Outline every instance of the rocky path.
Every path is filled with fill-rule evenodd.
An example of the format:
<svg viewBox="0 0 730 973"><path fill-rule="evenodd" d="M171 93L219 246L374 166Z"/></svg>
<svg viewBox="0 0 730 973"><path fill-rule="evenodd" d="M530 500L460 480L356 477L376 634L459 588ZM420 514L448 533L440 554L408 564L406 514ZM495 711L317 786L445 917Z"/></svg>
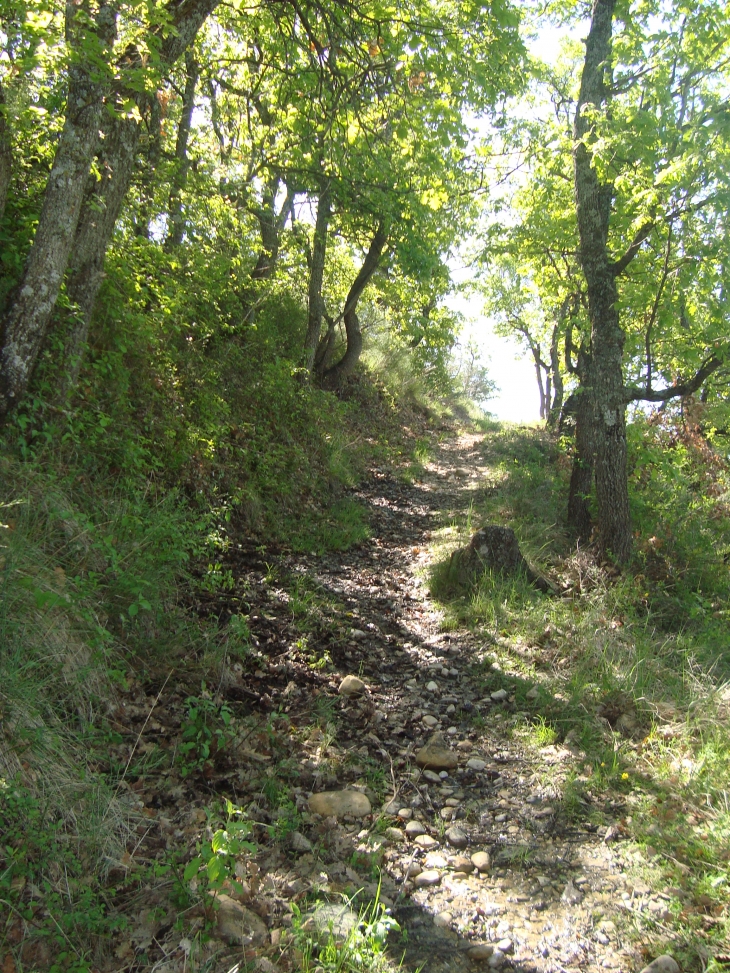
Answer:
<svg viewBox="0 0 730 973"><path fill-rule="evenodd" d="M237 591L201 608L227 617L245 603L253 635L253 658L229 666L217 691L237 709L241 734L202 782L193 775L173 789L175 809L158 813L175 835L200 836L201 807L221 793L247 807L260 852L247 868L242 904L261 920L251 941L261 970L297 970L297 961L287 946L293 902L306 903L314 892L340 902L340 893L361 889L362 903L380 893L404 932L390 937L395 961L403 954L403 969L457 973L481 967L552 973L567 970L640 970L647 960L636 949L638 923L663 923L672 891L655 896L647 885L628 879L620 807L596 805L589 817L571 801L569 782L584 773L583 755L568 744L522 744L511 728L519 718L507 671L501 673L502 688L490 692L488 674L495 674L494 645L468 632L442 633L440 613L427 594L430 535L468 508L470 498L488 474L488 455L480 437L464 434L441 445L422 476L412 484L376 468L358 495L371 514L371 538L357 550L317 557L233 550L226 565L237 577ZM313 793L356 792L364 799L348 813L312 802ZM443 760L416 758L428 746L447 753ZM363 692L343 692L360 680Z"/></svg>

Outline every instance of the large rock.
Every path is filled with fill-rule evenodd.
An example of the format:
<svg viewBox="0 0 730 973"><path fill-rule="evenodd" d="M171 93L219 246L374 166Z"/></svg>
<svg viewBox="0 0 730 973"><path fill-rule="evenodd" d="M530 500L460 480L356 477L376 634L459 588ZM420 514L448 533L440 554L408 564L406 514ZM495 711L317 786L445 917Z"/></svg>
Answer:
<svg viewBox="0 0 730 973"><path fill-rule="evenodd" d="M233 945L261 945L268 941L269 936L266 924L254 913L227 895L219 894L216 899L217 905L217 932L221 939Z"/></svg>
<svg viewBox="0 0 730 973"><path fill-rule="evenodd" d="M415 761L418 766L434 770L449 770L455 768L458 764L458 756L448 748L441 733L435 733L421 750L415 755Z"/></svg>
<svg viewBox="0 0 730 973"><path fill-rule="evenodd" d="M303 926L305 930L315 933L319 939L327 939L331 936L338 944L342 944L358 928L360 921L358 915L345 905L336 903L319 903L305 919Z"/></svg>
<svg viewBox="0 0 730 973"><path fill-rule="evenodd" d="M366 796L358 791L342 790L343 791L322 792L314 794L309 798L309 808L311 812L327 817L331 816L340 817L344 816L363 817L371 814L371 807L370 802Z"/></svg>
<svg viewBox="0 0 730 973"><path fill-rule="evenodd" d="M338 691L340 695L351 696L355 696L360 695L366 692L366 684L357 676L351 674L344 677L340 684Z"/></svg>
<svg viewBox="0 0 730 973"><path fill-rule="evenodd" d="M530 567L521 552L514 531L510 528L494 525L486 525L478 530L472 537L469 545L454 552L449 567L449 579L459 584L469 584L475 581L488 569L508 576L523 575L530 583L543 592L550 592L550 586L546 580L535 573Z"/></svg>
<svg viewBox="0 0 730 973"><path fill-rule="evenodd" d="M642 973L679 973L680 968L675 960L670 956L666 954L657 958L642 970Z"/></svg>

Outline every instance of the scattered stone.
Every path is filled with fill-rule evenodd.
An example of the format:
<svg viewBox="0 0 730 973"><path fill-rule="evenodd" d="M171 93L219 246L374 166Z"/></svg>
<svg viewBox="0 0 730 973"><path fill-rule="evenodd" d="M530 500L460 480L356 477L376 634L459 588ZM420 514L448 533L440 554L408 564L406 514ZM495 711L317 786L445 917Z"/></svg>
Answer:
<svg viewBox="0 0 730 973"><path fill-rule="evenodd" d="M447 862L443 855L437 852L431 852L426 855L424 865L425 863L426 868L444 868L447 866Z"/></svg>
<svg viewBox="0 0 730 973"><path fill-rule="evenodd" d="M680 968L676 961L670 955L666 954L657 958L643 969L641 973L679 973Z"/></svg>
<svg viewBox="0 0 730 973"><path fill-rule="evenodd" d="M304 835L297 831L291 833L289 840L292 850L303 853L312 851L314 845Z"/></svg>
<svg viewBox="0 0 730 973"><path fill-rule="evenodd" d="M584 895L580 890L576 888L572 881L569 880L565 887L561 897L561 902L567 905L577 905L584 899Z"/></svg>
<svg viewBox="0 0 730 973"><path fill-rule="evenodd" d="M414 838L426 834L426 829L420 821L414 820L408 822L405 828L405 834L410 838Z"/></svg>
<svg viewBox="0 0 730 973"><path fill-rule="evenodd" d="M468 740L462 740L457 744L457 748L467 752L473 750L473 745L472 741Z"/></svg>
<svg viewBox="0 0 730 973"><path fill-rule="evenodd" d="M433 921L435 926L442 928L449 928L454 918L452 912L445 911L436 915Z"/></svg>
<svg viewBox="0 0 730 973"><path fill-rule="evenodd" d="M422 717L422 721L427 727L432 728L436 726L439 722L437 718L429 714L427 714Z"/></svg>
<svg viewBox="0 0 730 973"><path fill-rule="evenodd" d="M352 675L346 675L341 682L338 691L340 695L349 696L354 696L363 694L366 690L366 684L359 677Z"/></svg>
<svg viewBox="0 0 730 973"><path fill-rule="evenodd" d="M449 844L453 847L459 849L465 848L468 844L468 835L460 828L455 826L450 828L446 831L446 838Z"/></svg>
<svg viewBox="0 0 730 973"><path fill-rule="evenodd" d="M413 815L413 812L411 808L402 808L398 810L397 815L399 818L405 821L410 821Z"/></svg>
<svg viewBox="0 0 730 973"><path fill-rule="evenodd" d="M439 815L443 821L447 822L452 820L454 813L454 809L448 806L444 806L439 811Z"/></svg>
<svg viewBox="0 0 730 973"><path fill-rule="evenodd" d="M495 702L502 702L508 699L508 692L502 688L491 693L490 696L491 700Z"/></svg>
<svg viewBox="0 0 730 973"><path fill-rule="evenodd" d="M495 949L492 955L488 960L488 964L490 968L499 968L504 965L506 958L504 954L499 949Z"/></svg>
<svg viewBox="0 0 730 973"><path fill-rule="evenodd" d="M355 628L351 628L349 633L351 638L356 640L360 640L366 638L366 634L363 630Z"/></svg>
<svg viewBox="0 0 730 973"><path fill-rule="evenodd" d="M479 944L469 947L466 952L467 957L472 961L479 962L489 960L494 951L494 946L490 944Z"/></svg>
<svg viewBox="0 0 730 973"><path fill-rule="evenodd" d="M423 834L416 837L414 843L424 850L430 850L439 847L439 842L428 834Z"/></svg>
<svg viewBox="0 0 730 973"><path fill-rule="evenodd" d="M327 939L331 935L339 945L344 942L348 937L359 925L359 916L345 905L336 903L319 903L305 919L303 926L305 930L317 933L322 938Z"/></svg>
<svg viewBox="0 0 730 973"><path fill-rule="evenodd" d="M491 862L490 855L486 852L475 852L471 857L471 862L476 869L481 873L485 873L488 872L491 866Z"/></svg>
<svg viewBox="0 0 730 973"><path fill-rule="evenodd" d="M370 802L366 796L358 791L344 790L340 791L322 792L311 795L309 799L309 810L313 813L319 814L325 817L333 816L338 817L349 815L356 817L363 817L371 813L371 807Z"/></svg>
<svg viewBox="0 0 730 973"><path fill-rule="evenodd" d="M440 884L441 880L441 875L439 871L435 869L428 869L421 872L415 878L415 883L416 887L428 887Z"/></svg>
<svg viewBox="0 0 730 973"><path fill-rule="evenodd" d="M383 813L387 815L395 815L399 812L400 806L400 802L394 799L384 805L383 809Z"/></svg>
<svg viewBox="0 0 730 973"><path fill-rule="evenodd" d="M467 768L476 771L481 771L485 769L487 765L485 761L481 759L477 758L471 758L467 761L466 766Z"/></svg>
<svg viewBox="0 0 730 973"><path fill-rule="evenodd" d="M513 950L513 944L511 940L507 938L504 938L499 940L496 944L496 949L506 955L511 953Z"/></svg>
<svg viewBox="0 0 730 973"><path fill-rule="evenodd" d="M422 773L422 777L426 780L431 783L441 783L441 779L438 774L434 771L426 769Z"/></svg>
<svg viewBox="0 0 730 973"><path fill-rule="evenodd" d="M397 843L403 843L405 840L405 836L402 830L395 827L389 827L384 831L384 836L391 841Z"/></svg>
<svg viewBox="0 0 730 973"><path fill-rule="evenodd" d="M221 939L233 945L261 945L269 940L268 928L261 918L226 894L218 894L216 899L217 905L217 934Z"/></svg>
<svg viewBox="0 0 730 973"><path fill-rule="evenodd" d="M470 859L463 856L454 856L449 861L450 866L454 869L455 872L461 872L467 874L469 874L474 871L474 866Z"/></svg>
<svg viewBox="0 0 730 973"><path fill-rule="evenodd" d="M426 685L426 690L431 693L435 693L438 692L439 688L438 684L434 681L429 681Z"/></svg>
<svg viewBox="0 0 730 973"><path fill-rule="evenodd" d="M416 754L415 761L418 766L436 770L449 770L455 768L458 764L458 756L446 746L441 733L435 733L425 746Z"/></svg>
<svg viewBox="0 0 730 973"><path fill-rule="evenodd" d="M412 862L407 867L405 873L406 877L410 878L414 878L420 874L423 870L418 863Z"/></svg>

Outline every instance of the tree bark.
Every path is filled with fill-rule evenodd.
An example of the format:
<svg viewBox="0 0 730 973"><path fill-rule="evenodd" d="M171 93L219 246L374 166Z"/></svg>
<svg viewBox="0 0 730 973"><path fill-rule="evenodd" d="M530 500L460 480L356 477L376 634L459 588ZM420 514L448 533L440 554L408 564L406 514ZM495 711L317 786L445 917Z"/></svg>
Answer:
<svg viewBox="0 0 730 973"><path fill-rule="evenodd" d="M556 428L563 405L564 393L564 387L562 374L560 366L559 343L560 330L559 325L555 324L551 337L550 358L550 371L553 382L553 394L547 417L547 425L551 430Z"/></svg>
<svg viewBox="0 0 730 973"><path fill-rule="evenodd" d="M10 128L7 117L5 96L3 87L0 82L0 221L3 218L12 174L12 146L10 134Z"/></svg>
<svg viewBox="0 0 730 973"><path fill-rule="evenodd" d="M326 370L322 376L321 384L323 388L330 390L338 389L346 377L351 374L358 362L362 351L363 341L357 314L357 306L360 298L376 270L388 240L389 228L386 220L381 220L372 238L363 264L348 293L343 314L347 340L346 349L340 360Z"/></svg>
<svg viewBox="0 0 730 973"><path fill-rule="evenodd" d="M68 90L66 116L46 188L38 226L25 268L3 323L3 340L0 355L0 424L17 404L26 388L57 299L72 247L87 178L98 142L104 95L109 80L103 70L88 66L88 59L80 49L88 21L88 11L69 0L66 9L66 35L72 53L68 73ZM116 8L102 1L91 29L106 49L112 46L116 32Z"/></svg>
<svg viewBox="0 0 730 973"><path fill-rule="evenodd" d="M319 341L324 313L324 301L322 292L331 207L331 184L327 179L323 184L319 195L309 270L308 299L308 318L304 349L305 368L312 374Z"/></svg>
<svg viewBox="0 0 730 973"><path fill-rule="evenodd" d="M175 153L176 167L173 175L170 195L168 233L164 248L169 249L181 245L184 237L186 225L182 203L182 194L185 190L189 168L188 146L195 103L195 94L199 76L199 67L193 53L189 50L186 54L186 81L183 98L182 112L178 128Z"/></svg>
<svg viewBox="0 0 730 973"><path fill-rule="evenodd" d="M590 146L592 131L585 109L589 106L602 107L608 97L605 76L610 64L614 0L594 0L574 127L574 173L576 210L579 238L579 258L586 281L591 329L591 356L584 390L585 404L580 408L581 423L586 422L585 441L594 452L597 511L597 545L600 556L610 556L621 564L629 561L632 545L628 496L627 455L623 385L623 354L624 336L619 320L616 269L609 258L608 233L613 187L600 182L592 161Z"/></svg>

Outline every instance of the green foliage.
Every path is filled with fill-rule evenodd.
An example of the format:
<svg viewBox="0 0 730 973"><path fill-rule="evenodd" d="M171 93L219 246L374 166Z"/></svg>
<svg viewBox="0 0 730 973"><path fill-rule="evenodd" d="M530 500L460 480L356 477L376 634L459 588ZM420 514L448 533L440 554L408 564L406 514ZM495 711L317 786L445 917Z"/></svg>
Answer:
<svg viewBox="0 0 730 973"><path fill-rule="evenodd" d="M198 854L188 862L183 873L184 882L196 881L200 887L201 880L206 892L218 893L224 885L234 891L242 891L242 885L237 879L236 866L244 855L255 854L257 847L247 839L252 830L252 825L246 818L245 810L233 804L230 800L225 799L226 819L222 827L215 830L210 841L206 841L201 844Z"/></svg>

